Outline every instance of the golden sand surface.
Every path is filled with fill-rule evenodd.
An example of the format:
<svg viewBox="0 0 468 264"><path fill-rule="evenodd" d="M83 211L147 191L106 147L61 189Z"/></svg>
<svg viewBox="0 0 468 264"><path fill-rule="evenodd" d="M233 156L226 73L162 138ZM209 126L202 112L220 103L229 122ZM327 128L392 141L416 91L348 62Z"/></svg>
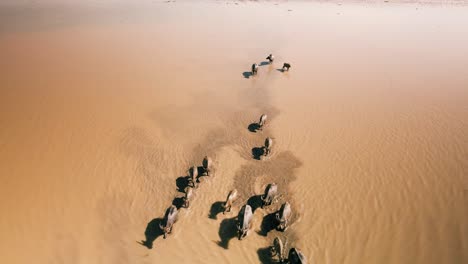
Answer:
<svg viewBox="0 0 468 264"><path fill-rule="evenodd" d="M89 0L81 2L50 0L46 1L4 1L0 6L0 263L16 264L31 263L271 263L268 249L276 235L287 241L287 247L298 247L312 263L468 263L468 9L461 1L441 2L437 4L327 1L107 1ZM181 209L172 233L165 240L159 235L157 223L176 197L184 196L180 189L189 166L199 165L206 154L214 160L214 176L202 177L189 209ZM270 181L279 184L280 200L267 209L255 209L252 230L242 242L235 238L235 218L241 206L260 193ZM265 220L287 200L293 207L292 225L283 233L265 228ZM241 193L230 214L219 214L219 205L233 187ZM271 156L260 161L253 158L267 136L275 138ZM264 130L253 133L247 128L263 113L269 114L269 121ZM261 65L257 77L248 74L254 61ZM277 56L272 66L262 63L270 52ZM283 61L292 64L290 72L280 72Z"/></svg>

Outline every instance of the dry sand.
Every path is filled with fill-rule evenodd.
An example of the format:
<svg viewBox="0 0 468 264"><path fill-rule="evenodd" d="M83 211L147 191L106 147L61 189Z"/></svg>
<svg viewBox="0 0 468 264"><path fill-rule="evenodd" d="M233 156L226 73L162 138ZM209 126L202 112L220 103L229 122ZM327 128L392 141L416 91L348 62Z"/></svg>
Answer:
<svg viewBox="0 0 468 264"><path fill-rule="evenodd" d="M436 5L369 2L350 3L293 1L176 1L144 1L134 4L118 1L86 1L79 4L52 0L47 2L11 1L0 3L0 263L268 263L268 247L276 234L288 240L288 246L297 246L315 263L468 263L468 7L442 1ZM183 209L171 235L165 240L157 236L157 223L174 198L184 195L178 190L189 166L199 164L206 153L215 160L215 175L203 178L190 209ZM279 183L281 199L270 208L255 210L253 229L245 240L237 241L233 227L238 209L251 197L260 194L268 182ZM294 211L293 223L285 233L266 232L263 218L278 208L285 199L292 203ZM253 148L261 146L266 135L275 137L275 144L271 157L265 160L252 159ZM215 213L231 188L239 189L241 196L232 212L225 215ZM258 76L245 78L253 62L261 63L270 51L277 56L274 65L261 65ZM267 112L270 121L264 132L252 133L246 128L262 114ZM284 61L293 65L289 74L277 71Z"/></svg>

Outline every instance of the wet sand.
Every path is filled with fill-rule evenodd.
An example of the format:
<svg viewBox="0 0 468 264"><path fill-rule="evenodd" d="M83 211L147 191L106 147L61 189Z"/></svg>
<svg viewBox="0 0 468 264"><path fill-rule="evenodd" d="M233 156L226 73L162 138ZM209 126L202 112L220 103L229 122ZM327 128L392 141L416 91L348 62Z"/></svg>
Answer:
<svg viewBox="0 0 468 264"><path fill-rule="evenodd" d="M0 4L0 162L0 263L269 263L268 248L277 234L304 252L313 263L464 263L468 261L468 29L468 9L462 1L425 4L368 2L204 1L150 1L138 3L87 1L80 4L52 1L46 3L24 2ZM156 228L167 207L179 196L188 167L200 164L206 154L215 162L213 177L202 177L190 209L182 209L172 234L164 241ZM269 182L277 182L282 196L268 209L255 209L253 227L245 241L235 239L235 216L244 202L254 203ZM285 201L291 202L294 213L291 226L284 234L273 230L264 221ZM230 214L219 214L219 204L234 187L241 193ZM265 161L253 158L267 135L276 138L272 153ZM270 52L277 56L274 65L261 65L258 76L248 76L252 62L261 63ZM247 128L263 113L270 115L266 129L253 133ZM278 71L284 61L293 64L289 73Z"/></svg>

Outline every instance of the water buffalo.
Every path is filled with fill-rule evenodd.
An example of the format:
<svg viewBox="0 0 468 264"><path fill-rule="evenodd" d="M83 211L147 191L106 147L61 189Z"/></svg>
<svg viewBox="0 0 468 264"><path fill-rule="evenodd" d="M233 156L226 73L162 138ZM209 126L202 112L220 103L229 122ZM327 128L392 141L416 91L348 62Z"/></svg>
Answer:
<svg viewBox="0 0 468 264"><path fill-rule="evenodd" d="M205 156L202 162L203 170L203 175L210 176L211 169L212 165L212 159L207 156Z"/></svg>
<svg viewBox="0 0 468 264"><path fill-rule="evenodd" d="M259 64L255 63L252 65L252 75L256 75L258 71L259 66L257 65Z"/></svg>
<svg viewBox="0 0 468 264"><path fill-rule="evenodd" d="M274 56L271 54L270 53L268 57L265 58L270 62L268 63L272 63L274 60Z"/></svg>
<svg viewBox="0 0 468 264"><path fill-rule="evenodd" d="M248 231L251 227L251 222L253 217L252 210L251 206L246 204L241 209L238 215L237 219L237 223L238 239L241 240L247 235Z"/></svg>
<svg viewBox="0 0 468 264"><path fill-rule="evenodd" d="M307 262L306 258L302 252L298 249L296 248L292 248L289 250L288 259L288 263L293 264L307 264Z"/></svg>
<svg viewBox="0 0 468 264"><path fill-rule="evenodd" d="M263 127L265 125L267 120L267 116L266 114L262 114L258 123L258 126L261 131Z"/></svg>
<svg viewBox="0 0 468 264"><path fill-rule="evenodd" d="M176 222L178 213L177 207L173 205L167 209L163 220L163 223L159 225L164 234L164 239L166 239L168 233L169 234L172 232L173 224Z"/></svg>
<svg viewBox="0 0 468 264"><path fill-rule="evenodd" d="M189 170L188 172L189 176L189 184L193 186L191 187L197 188L197 184L198 170L197 166L192 166Z"/></svg>
<svg viewBox="0 0 468 264"><path fill-rule="evenodd" d="M237 189L235 189L230 191L226 199L226 201L223 206L224 208L223 214L225 214L225 212L230 212L233 202L237 199L238 195L238 193Z"/></svg>
<svg viewBox="0 0 468 264"><path fill-rule="evenodd" d="M283 204L280 209L279 212L276 213L276 218L278 225L276 229L279 231L285 231L288 227L289 222L292 213L290 204L287 202Z"/></svg>
<svg viewBox="0 0 468 264"><path fill-rule="evenodd" d="M268 137L265 139L264 148L265 151L264 152L265 156L268 156L270 154L272 145L273 145L273 139L269 137Z"/></svg>
<svg viewBox="0 0 468 264"><path fill-rule="evenodd" d="M273 246L271 248L271 252L272 256L278 256L279 262L282 263L283 263L284 259L284 247L282 242L280 238L278 237L276 237L273 242Z"/></svg>
<svg viewBox="0 0 468 264"><path fill-rule="evenodd" d="M183 205L181 205L185 208L188 208L190 204L190 201L193 195L193 189L192 187L188 187L186 188L185 189L185 194L183 198Z"/></svg>
<svg viewBox="0 0 468 264"><path fill-rule="evenodd" d="M288 63L284 63L282 69L284 71L289 71L289 68L292 66Z"/></svg>
<svg viewBox="0 0 468 264"><path fill-rule="evenodd" d="M274 199L277 195L277 187L276 183L270 183L272 184L268 184L265 190L263 195L261 197L262 203L261 207L264 208L264 206L270 206Z"/></svg>

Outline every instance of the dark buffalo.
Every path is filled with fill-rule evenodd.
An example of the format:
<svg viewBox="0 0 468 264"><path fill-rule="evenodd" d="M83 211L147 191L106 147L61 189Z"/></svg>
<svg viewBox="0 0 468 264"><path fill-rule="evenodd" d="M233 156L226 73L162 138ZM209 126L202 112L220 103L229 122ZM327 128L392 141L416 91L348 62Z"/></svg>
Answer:
<svg viewBox="0 0 468 264"><path fill-rule="evenodd" d="M235 189L230 191L226 199L226 201L223 206L224 208L223 214L227 213L225 212L230 212L234 201L236 200L238 196L238 192L237 189Z"/></svg>
<svg viewBox="0 0 468 264"><path fill-rule="evenodd" d="M244 205L241 209L238 215L237 222L238 239L241 240L247 235L249 230L251 227L251 223L253 216L252 210L250 206L251 205Z"/></svg>
<svg viewBox="0 0 468 264"><path fill-rule="evenodd" d="M212 159L207 156L205 156L202 162L203 170L203 175L210 176L211 169L212 165Z"/></svg>
<svg viewBox="0 0 468 264"><path fill-rule="evenodd" d="M189 170L188 172L189 176L189 183L193 188L197 188L198 186L197 187L198 170L197 166L192 166Z"/></svg>
<svg viewBox="0 0 468 264"><path fill-rule="evenodd" d="M267 120L267 116L266 114L262 114L258 123L258 126L260 130L262 130L264 125L265 125Z"/></svg>
<svg viewBox="0 0 468 264"><path fill-rule="evenodd" d="M259 64L255 63L252 65L252 75L256 75L258 71L259 66L257 65Z"/></svg>
<svg viewBox="0 0 468 264"><path fill-rule="evenodd" d="M282 69L284 71L289 71L289 68L292 66L288 63L284 63Z"/></svg>
<svg viewBox="0 0 468 264"><path fill-rule="evenodd" d="M307 264L307 262L306 258L302 252L298 249L296 248L292 248L289 250L288 259L288 263L291 264Z"/></svg>
<svg viewBox="0 0 468 264"><path fill-rule="evenodd" d="M265 189L264 193L261 197L262 202L262 206L260 207L264 208L266 206L272 205L271 204L277 195L277 187L276 183L271 183L270 185L269 183Z"/></svg>
<svg viewBox="0 0 468 264"><path fill-rule="evenodd" d="M276 237L273 242L273 246L271 248L271 253L273 257L278 255L278 259L280 263L283 263L284 261L284 246L280 238L278 237Z"/></svg>
<svg viewBox="0 0 468 264"><path fill-rule="evenodd" d="M193 189L192 187L189 187L185 188L185 194L183 198L183 206L184 208L188 208L190 204L190 201L193 195Z"/></svg>
<svg viewBox="0 0 468 264"><path fill-rule="evenodd" d="M291 218L292 213L290 204L287 202L283 204L280 209L279 212L276 213L276 218L278 225L276 229L279 231L285 231L288 227L290 218Z"/></svg>
<svg viewBox="0 0 468 264"><path fill-rule="evenodd" d="M163 220L162 224L159 225L164 234L164 239L166 239L167 235L171 233L173 228L174 223L177 221L178 210L177 210L176 206L173 205L167 209Z"/></svg>
<svg viewBox="0 0 468 264"><path fill-rule="evenodd" d="M268 63L272 63L274 60L274 56L271 54L270 53L268 57L265 58L270 62Z"/></svg>
<svg viewBox="0 0 468 264"><path fill-rule="evenodd" d="M273 143L273 139L269 137L265 139L264 148L265 151L264 152L265 156L268 156L270 154Z"/></svg>

